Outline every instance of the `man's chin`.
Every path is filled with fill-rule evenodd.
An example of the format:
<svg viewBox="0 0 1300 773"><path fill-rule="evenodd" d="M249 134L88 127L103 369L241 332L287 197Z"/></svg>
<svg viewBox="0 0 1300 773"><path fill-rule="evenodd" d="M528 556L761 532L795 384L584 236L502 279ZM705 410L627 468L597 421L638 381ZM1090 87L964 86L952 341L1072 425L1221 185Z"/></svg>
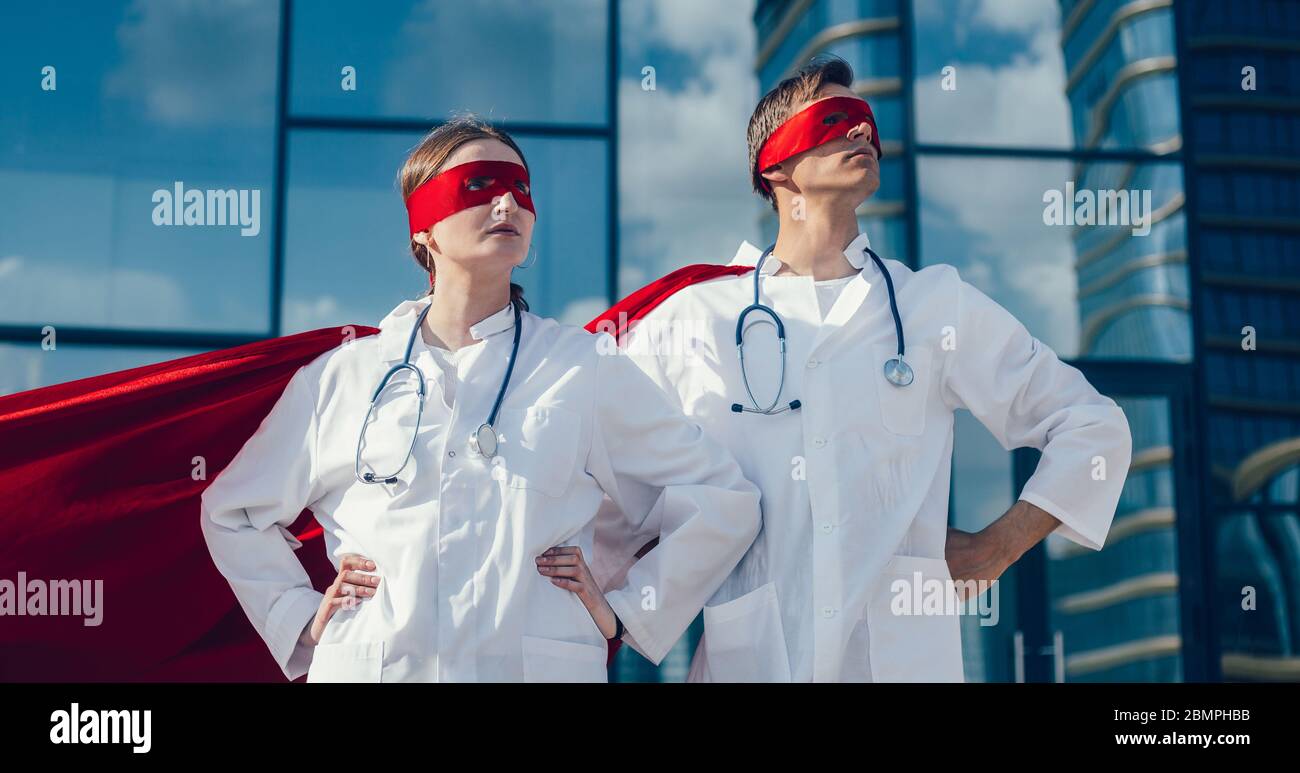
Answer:
<svg viewBox="0 0 1300 773"><path fill-rule="evenodd" d="M857 202L858 206L872 198L878 192L880 185L880 181L878 175L873 174L867 176L863 179L858 181L856 185L852 186L852 192Z"/></svg>

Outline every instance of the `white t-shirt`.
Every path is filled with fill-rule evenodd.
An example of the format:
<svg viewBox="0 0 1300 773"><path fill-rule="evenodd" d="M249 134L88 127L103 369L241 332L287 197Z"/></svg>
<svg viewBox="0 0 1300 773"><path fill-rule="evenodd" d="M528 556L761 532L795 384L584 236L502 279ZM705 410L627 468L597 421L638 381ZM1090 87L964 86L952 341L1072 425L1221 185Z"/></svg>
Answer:
<svg viewBox="0 0 1300 773"><path fill-rule="evenodd" d="M459 382L458 373L461 362L472 347L470 346L463 347L454 352L436 345L430 344L424 341L422 334L417 342L431 357L443 375L441 379L431 379L436 382L435 388L441 388L443 400L446 407L450 410L454 405L456 390Z"/></svg>
<svg viewBox="0 0 1300 773"><path fill-rule="evenodd" d="M822 320L825 320L842 290L857 275L853 274L845 277L834 279L815 281L816 292Z"/></svg>

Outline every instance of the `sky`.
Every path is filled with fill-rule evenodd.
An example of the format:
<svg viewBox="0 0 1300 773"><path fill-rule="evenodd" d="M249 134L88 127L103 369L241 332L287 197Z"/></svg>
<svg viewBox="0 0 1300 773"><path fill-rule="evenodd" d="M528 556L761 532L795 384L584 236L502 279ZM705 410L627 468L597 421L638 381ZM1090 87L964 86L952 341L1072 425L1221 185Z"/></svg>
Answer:
<svg viewBox="0 0 1300 773"><path fill-rule="evenodd" d="M119 0L82 6L27 4L0 35L0 86L8 105L0 126L0 322L258 333L269 326L279 21L274 4L253 0L210 2ZM750 191L744 130L758 94L752 0L622 0L618 73L607 72L604 0L455 2L395 0L382 4L296 3L292 34L290 108L295 116L414 118L474 111L495 120L601 126L612 77L617 95L619 296L687 262L728 262L742 240L760 241L761 201ZM424 285L407 247L394 173L420 132L347 132L295 128L288 140L283 333L352 322L372 324ZM925 143L1072 147L1056 0L919 0L915 3L917 136ZM1071 165L1061 161L996 162L929 155L919 162L920 263L949 262L1066 357L1075 354L1079 326L1071 233L1041 223L1042 191L1064 186ZM606 306L609 195L602 139L522 137L539 175L537 265L519 275L542 311L568 322L582 323ZM236 230L159 228L149 221L151 193L178 180L190 187L261 189L264 206L261 234L245 239ZM58 92L38 89L41 66L59 65ZM339 89L339 68L346 63L359 72L356 92ZM943 67L956 67L957 90L940 88ZM78 229L65 227L68 200L78 202ZM853 10L856 0L821 0L828 7Z"/></svg>

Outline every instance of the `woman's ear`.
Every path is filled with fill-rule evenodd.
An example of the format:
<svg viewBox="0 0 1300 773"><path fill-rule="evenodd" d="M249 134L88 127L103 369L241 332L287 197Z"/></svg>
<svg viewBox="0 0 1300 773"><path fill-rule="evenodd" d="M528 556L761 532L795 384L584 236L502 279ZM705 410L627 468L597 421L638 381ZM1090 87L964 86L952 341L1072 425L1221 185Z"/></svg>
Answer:
<svg viewBox="0 0 1300 773"><path fill-rule="evenodd" d="M437 243L433 236L433 226L422 232L418 232L412 236L413 241L425 248L428 256L428 260L432 261L435 254L438 254L438 248Z"/></svg>

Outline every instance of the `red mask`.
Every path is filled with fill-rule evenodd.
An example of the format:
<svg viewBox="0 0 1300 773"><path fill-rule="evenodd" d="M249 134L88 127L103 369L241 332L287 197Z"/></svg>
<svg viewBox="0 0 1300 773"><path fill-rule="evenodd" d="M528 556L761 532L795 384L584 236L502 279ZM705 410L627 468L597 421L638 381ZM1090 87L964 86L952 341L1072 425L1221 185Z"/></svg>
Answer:
<svg viewBox="0 0 1300 773"><path fill-rule="evenodd" d="M877 159L881 158L881 147L873 113L866 101L855 97L837 96L818 101L790 117L770 135L758 154L758 171L766 170L798 154L836 139L845 137L850 129L866 121L871 127L871 143L877 154ZM844 116L827 124L828 119L837 114Z"/></svg>
<svg viewBox="0 0 1300 773"><path fill-rule="evenodd" d="M536 215L530 192L529 176L525 167L511 162L497 161L471 161L445 170L418 187L406 200L411 235L426 230L439 221L462 210L490 203L509 192L520 206ZM481 187L470 189L470 183L477 180Z"/></svg>

